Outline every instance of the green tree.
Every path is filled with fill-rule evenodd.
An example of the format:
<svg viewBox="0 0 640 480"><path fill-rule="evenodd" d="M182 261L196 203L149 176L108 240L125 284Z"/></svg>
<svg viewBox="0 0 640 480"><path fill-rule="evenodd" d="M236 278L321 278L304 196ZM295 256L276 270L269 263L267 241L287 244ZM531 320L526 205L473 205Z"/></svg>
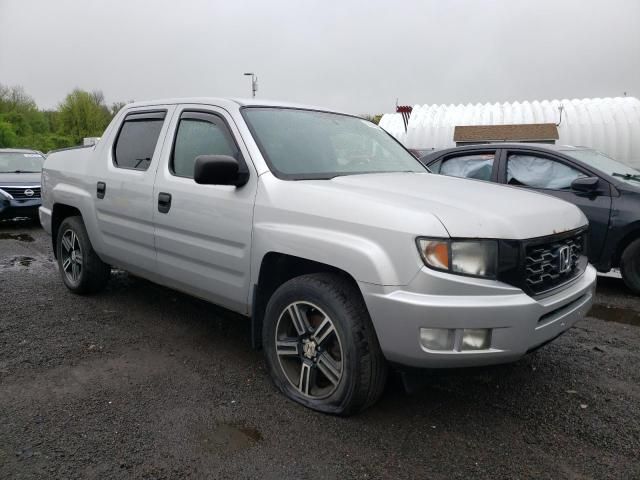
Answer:
<svg viewBox="0 0 640 480"><path fill-rule="evenodd" d="M6 148L15 147L18 139L16 134L11 124L8 122L0 120L0 148Z"/></svg>
<svg viewBox="0 0 640 480"><path fill-rule="evenodd" d="M101 136L106 127L111 119L111 113L105 104L103 94L98 91L90 93L82 90L76 89L68 95L59 107L59 118L61 127L58 133L71 137L76 144L80 143L84 137Z"/></svg>

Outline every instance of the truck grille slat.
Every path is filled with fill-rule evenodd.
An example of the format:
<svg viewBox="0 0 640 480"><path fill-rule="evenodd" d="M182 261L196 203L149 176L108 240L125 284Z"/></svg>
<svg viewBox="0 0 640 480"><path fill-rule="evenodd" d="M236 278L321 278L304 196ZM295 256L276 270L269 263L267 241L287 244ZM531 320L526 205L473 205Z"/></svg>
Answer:
<svg viewBox="0 0 640 480"><path fill-rule="evenodd" d="M532 294L537 295L558 287L570 281L580 275L584 270L583 262L579 261L585 254L585 232L580 232L575 235L555 240L553 238L541 244L525 245L524 283L526 287Z"/></svg>

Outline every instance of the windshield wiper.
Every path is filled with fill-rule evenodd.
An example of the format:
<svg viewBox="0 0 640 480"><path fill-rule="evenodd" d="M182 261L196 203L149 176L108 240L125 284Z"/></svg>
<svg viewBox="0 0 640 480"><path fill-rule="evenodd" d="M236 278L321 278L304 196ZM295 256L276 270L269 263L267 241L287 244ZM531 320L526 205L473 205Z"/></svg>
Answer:
<svg viewBox="0 0 640 480"><path fill-rule="evenodd" d="M620 177L626 179L634 180L640 182L640 174L624 174L615 172L610 175L617 177Z"/></svg>
<svg viewBox="0 0 640 480"><path fill-rule="evenodd" d="M4 171L0 172L1 173L40 173L40 171L33 171L19 170L16 170L12 171Z"/></svg>

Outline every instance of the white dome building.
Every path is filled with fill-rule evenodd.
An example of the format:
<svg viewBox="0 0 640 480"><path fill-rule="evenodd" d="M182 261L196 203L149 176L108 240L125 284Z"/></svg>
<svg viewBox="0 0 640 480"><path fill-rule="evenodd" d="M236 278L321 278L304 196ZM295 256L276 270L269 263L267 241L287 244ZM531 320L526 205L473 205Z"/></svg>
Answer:
<svg viewBox="0 0 640 480"><path fill-rule="evenodd" d="M467 105L417 105L413 107L406 131L402 115L397 113L383 115L379 125L411 149L434 149L451 147L463 143L479 143L502 140L513 141L542 141L593 148L621 161L640 168L640 100L633 97L549 100L542 101ZM524 125L528 125L530 131L543 131L539 128L543 123L552 130L557 126L556 138L494 138L466 140L460 137L464 129L459 129L454 140L455 127L498 125ZM510 132L523 131L527 129L511 128Z"/></svg>

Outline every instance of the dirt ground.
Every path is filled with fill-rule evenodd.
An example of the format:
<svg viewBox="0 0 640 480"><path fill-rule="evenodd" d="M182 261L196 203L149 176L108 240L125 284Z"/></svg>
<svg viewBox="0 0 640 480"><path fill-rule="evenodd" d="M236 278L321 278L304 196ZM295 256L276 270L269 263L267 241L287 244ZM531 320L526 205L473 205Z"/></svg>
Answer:
<svg viewBox="0 0 640 480"><path fill-rule="evenodd" d="M358 416L342 419L312 412L285 399L271 385L261 353L250 349L249 322L217 307L118 272L104 293L83 298L69 293L60 280L47 235L38 226L19 222L0 223L0 478L395 478L512 478L627 479L640 478L640 298L632 296L618 278L599 278L597 304L588 318L554 342L512 365L430 373L425 388L409 396L392 380L378 405Z"/></svg>

